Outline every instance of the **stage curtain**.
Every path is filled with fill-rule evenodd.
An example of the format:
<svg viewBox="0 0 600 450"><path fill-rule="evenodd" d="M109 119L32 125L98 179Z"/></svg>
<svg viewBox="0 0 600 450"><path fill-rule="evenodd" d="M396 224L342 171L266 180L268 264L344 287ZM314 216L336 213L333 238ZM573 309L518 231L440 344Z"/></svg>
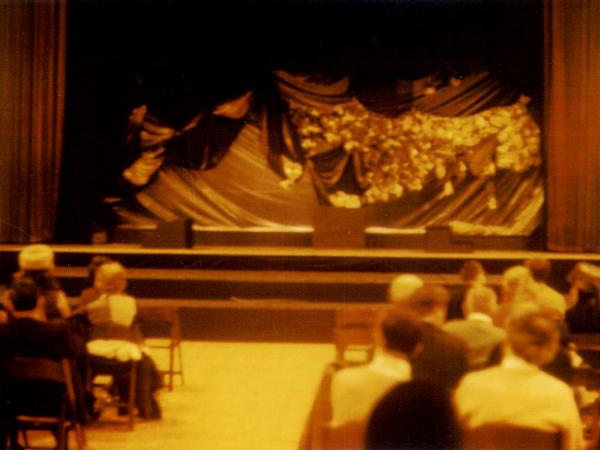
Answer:
<svg viewBox="0 0 600 450"><path fill-rule="evenodd" d="M65 72L66 6L63 0L25 1L9 0L0 2L0 242L32 242L52 239L57 197L61 151L65 84Z"/></svg>
<svg viewBox="0 0 600 450"><path fill-rule="evenodd" d="M220 152L219 163L195 170L165 159L165 164L136 195L137 205L119 201L113 204L122 221L135 225L187 217L202 226L247 227L312 227L318 218L319 203L349 208L365 207L367 227L401 229L422 229L436 225L450 225L458 234L529 235L539 226L544 199L543 181L539 151L539 128L527 111L527 100L488 73L473 74L456 83L439 83L432 94L424 94L426 84L417 80L407 92L397 91L397 110L383 114L366 107L349 94L350 79L331 80L277 71L273 74L276 87L255 122L244 127L226 153ZM406 143L391 154L384 153L388 133L393 140L411 143L422 150L409 158L405 156ZM379 141L370 146L367 136L359 135L361 130L369 130ZM388 182L386 165L404 168L399 175L391 174ZM362 128L345 122L347 117L358 118L365 123ZM192 130L184 135L189 141L197 141ZM332 133L323 133L323 127L333 123ZM171 136L176 130L169 131L155 136ZM167 143L170 153L177 149ZM344 133L354 133L350 140ZM368 152L360 150L368 145Z"/></svg>
<svg viewBox="0 0 600 450"><path fill-rule="evenodd" d="M557 1L546 2L546 24L547 120L546 124L547 172L547 242L549 249L560 251L600 251L600 25L600 4L599 0Z"/></svg>

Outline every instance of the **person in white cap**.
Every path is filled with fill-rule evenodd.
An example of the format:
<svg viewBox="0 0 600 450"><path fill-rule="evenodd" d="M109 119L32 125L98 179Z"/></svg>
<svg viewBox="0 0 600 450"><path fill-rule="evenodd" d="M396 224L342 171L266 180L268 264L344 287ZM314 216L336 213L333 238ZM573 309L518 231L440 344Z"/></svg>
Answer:
<svg viewBox="0 0 600 450"><path fill-rule="evenodd" d="M49 246L42 244L35 244L24 247L18 256L18 263L20 271L13 275L17 279L24 276L33 279L45 299L45 308L46 320L51 321L60 320L64 320L70 317L71 311L66 295L51 272L54 268L54 254L52 250Z"/></svg>

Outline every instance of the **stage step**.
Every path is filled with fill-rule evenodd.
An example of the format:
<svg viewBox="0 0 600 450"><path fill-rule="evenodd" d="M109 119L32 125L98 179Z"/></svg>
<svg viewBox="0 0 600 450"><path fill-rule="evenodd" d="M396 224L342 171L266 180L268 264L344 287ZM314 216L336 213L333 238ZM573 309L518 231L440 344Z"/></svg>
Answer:
<svg viewBox="0 0 600 450"><path fill-rule="evenodd" d="M252 270L199 270L177 269L143 269L136 268L127 270L128 280L128 292L139 298L163 298L178 299L193 298L198 300L215 299L227 300L232 298L249 299L284 299L320 302L386 302L387 287L396 274L392 273L362 272L343 272ZM74 297L89 285L86 269L81 267L58 267L55 272L68 295ZM420 274L427 283L443 285L451 288L461 282L456 274ZM492 276L490 282L497 283L497 277Z"/></svg>

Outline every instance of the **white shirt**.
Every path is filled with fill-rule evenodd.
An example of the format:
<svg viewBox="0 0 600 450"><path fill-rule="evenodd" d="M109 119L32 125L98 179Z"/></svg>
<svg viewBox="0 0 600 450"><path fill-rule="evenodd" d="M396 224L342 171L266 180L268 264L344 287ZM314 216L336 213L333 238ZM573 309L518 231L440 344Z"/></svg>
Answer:
<svg viewBox="0 0 600 450"><path fill-rule="evenodd" d="M487 424L499 423L537 429L550 432L562 432L567 445L565 449L574 450L583 448L582 425L572 391L568 385L556 378L543 372L536 366L514 356L506 356L499 366L467 374L460 383L455 394L458 415L465 428L472 429Z"/></svg>
<svg viewBox="0 0 600 450"><path fill-rule="evenodd" d="M93 326L105 323L110 323L127 327L131 325L137 313L136 303L134 298L130 296L121 294L104 294L84 307ZM87 343L87 349L90 354L120 361L129 361L129 360L140 361L142 354L139 345L134 343L118 339L95 339Z"/></svg>
<svg viewBox="0 0 600 450"><path fill-rule="evenodd" d="M565 296L564 296L557 291L546 284L531 280L526 288L529 292L535 302L537 302L540 306L557 311L563 318L567 308Z"/></svg>
<svg viewBox="0 0 600 450"><path fill-rule="evenodd" d="M331 389L332 420L330 425L335 428L350 422L365 422L371 411L386 392L398 383L412 380L412 371L408 361L394 356L384 351L379 351L375 356L371 363L366 365L342 369L333 376Z"/></svg>

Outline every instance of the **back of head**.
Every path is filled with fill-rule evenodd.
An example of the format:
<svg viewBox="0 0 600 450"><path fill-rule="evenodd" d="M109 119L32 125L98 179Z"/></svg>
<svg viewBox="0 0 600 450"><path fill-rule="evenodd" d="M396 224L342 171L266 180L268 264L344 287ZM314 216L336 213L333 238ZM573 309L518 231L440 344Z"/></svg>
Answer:
<svg viewBox="0 0 600 450"><path fill-rule="evenodd" d="M494 290L485 286L476 286L469 289L466 294L465 301L463 306L465 314L466 315L473 313L479 313L491 316L497 308L497 296Z"/></svg>
<svg viewBox="0 0 600 450"><path fill-rule="evenodd" d="M531 302L526 302L513 308L507 322L507 343L512 353L530 363L538 366L542 366L553 360L559 348L560 337L560 333L558 325L551 312L541 308L537 305Z"/></svg>
<svg viewBox="0 0 600 450"><path fill-rule="evenodd" d="M446 318L447 308L450 296L448 290L441 286L425 285L414 292L408 300L404 304L405 308L422 320L426 319L440 325L444 322Z"/></svg>
<svg viewBox="0 0 600 450"><path fill-rule="evenodd" d="M111 263L104 264L100 266L96 273L95 280L95 286L101 293L116 294L124 292L127 284L126 273L125 269L119 262L109 262Z"/></svg>
<svg viewBox="0 0 600 450"><path fill-rule="evenodd" d="M24 271L47 271L54 268L54 254L52 250L49 246L42 244L35 244L24 247L18 256L18 264L20 269Z"/></svg>
<svg viewBox="0 0 600 450"><path fill-rule="evenodd" d="M94 256L91 261L88 267L88 277L91 282L94 283L97 270L103 265L113 261L111 259L105 256Z"/></svg>
<svg viewBox="0 0 600 450"><path fill-rule="evenodd" d="M480 279L485 279L485 271L482 265L478 261L474 260L469 260L463 264L459 272L460 277L463 282L467 284L472 284L476 283Z"/></svg>
<svg viewBox="0 0 600 450"><path fill-rule="evenodd" d="M30 277L16 277L12 284L10 291L10 297L12 305L15 311L21 312L22 311L32 311L37 307L38 303L39 292L36 283Z"/></svg>
<svg viewBox="0 0 600 450"><path fill-rule="evenodd" d="M415 381L400 384L388 392L373 410L367 426L365 446L367 450L398 449L452 449L460 447L460 433L448 391L436 385Z"/></svg>
<svg viewBox="0 0 600 450"><path fill-rule="evenodd" d="M408 299L413 293L424 285L424 283L422 279L416 275L410 274L402 274L393 279L388 289L388 302L393 303L401 303Z"/></svg>
<svg viewBox="0 0 600 450"><path fill-rule="evenodd" d="M551 271L551 265L550 261L544 258L533 258L525 261L524 266L528 268L533 279L538 282L546 282L550 279Z"/></svg>
<svg viewBox="0 0 600 450"><path fill-rule="evenodd" d="M511 267L502 274L501 285L503 295L507 295L512 296L516 294L525 287L530 277L529 269L521 265Z"/></svg>
<svg viewBox="0 0 600 450"><path fill-rule="evenodd" d="M381 324L381 329L385 342L385 348L389 350L403 353L409 355L414 351L422 339L422 333L418 322L412 317L398 311L390 311L385 317Z"/></svg>

